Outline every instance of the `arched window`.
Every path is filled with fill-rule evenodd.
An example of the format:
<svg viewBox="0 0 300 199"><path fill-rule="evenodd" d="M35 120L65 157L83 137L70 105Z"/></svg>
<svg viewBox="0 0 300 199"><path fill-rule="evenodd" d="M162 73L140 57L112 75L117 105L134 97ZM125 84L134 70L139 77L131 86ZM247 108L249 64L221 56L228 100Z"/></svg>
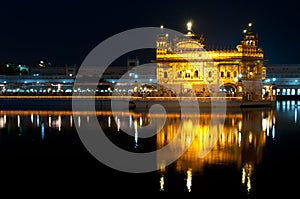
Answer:
<svg viewBox="0 0 300 199"><path fill-rule="evenodd" d="M168 78L168 73L166 72L164 72L164 78Z"/></svg>
<svg viewBox="0 0 300 199"><path fill-rule="evenodd" d="M212 72L210 70L208 73L208 77L211 78L212 76Z"/></svg>
<svg viewBox="0 0 300 199"><path fill-rule="evenodd" d="M185 76L186 78L190 78L190 70L186 70Z"/></svg>
<svg viewBox="0 0 300 199"><path fill-rule="evenodd" d="M237 71L234 71L233 74L234 78L238 77L237 76Z"/></svg>
<svg viewBox="0 0 300 199"><path fill-rule="evenodd" d="M198 73L197 69L194 73L194 77L197 78L198 78Z"/></svg>
<svg viewBox="0 0 300 199"><path fill-rule="evenodd" d="M227 78L230 78L230 72L227 72Z"/></svg>
<svg viewBox="0 0 300 199"><path fill-rule="evenodd" d="M221 75L222 79L224 76L224 72L222 70Z"/></svg>

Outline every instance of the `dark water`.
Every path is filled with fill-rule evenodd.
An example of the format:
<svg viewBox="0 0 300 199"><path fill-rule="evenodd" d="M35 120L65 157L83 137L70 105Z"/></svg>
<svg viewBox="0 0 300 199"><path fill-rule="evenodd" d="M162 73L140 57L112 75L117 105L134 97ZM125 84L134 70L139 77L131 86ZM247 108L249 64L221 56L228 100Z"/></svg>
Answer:
<svg viewBox="0 0 300 199"><path fill-rule="evenodd" d="M179 131L180 136L169 153L175 152L188 145L187 151L171 164L165 166L157 160L158 170L145 173L130 173L121 171L102 163L91 154L82 143L76 128L83 128L91 123L92 117L91 112L52 111L40 110L29 111L7 110L0 111L0 172L1 190L9 190L13 194L22 188L30 193L41 191L45 194L63 192L72 195L79 193L88 193L100 197L105 193L129 193L132 197L139 192L145 194L156 192L172 192L197 193L197 197L205 198L218 196L224 198L268 198L282 194L289 198L298 193L299 165L298 167L300 132L299 111L300 102L296 108L297 101L279 101L275 109L257 109L227 110L227 114L221 114L204 111L199 115L186 117L177 113L168 114L164 124L163 115L154 115L155 123L150 118L149 113L143 112L118 112L100 111L96 113L97 119L107 137L110 141L123 150L135 153L151 152L161 148L172 142ZM157 132L158 126L163 125L156 135L149 138L141 138L137 136L144 127L154 123L152 130ZM120 157L112 157L117 164L122 161ZM133 137L126 134L123 129L131 130ZM190 118L199 118L197 122Z"/></svg>

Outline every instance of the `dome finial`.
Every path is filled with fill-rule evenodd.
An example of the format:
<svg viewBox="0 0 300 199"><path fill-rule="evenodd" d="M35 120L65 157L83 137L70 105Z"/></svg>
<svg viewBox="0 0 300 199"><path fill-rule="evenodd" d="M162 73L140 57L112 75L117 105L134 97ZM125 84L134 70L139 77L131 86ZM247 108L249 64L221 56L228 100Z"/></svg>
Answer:
<svg viewBox="0 0 300 199"><path fill-rule="evenodd" d="M192 30L192 22L189 21L187 24L187 30L190 31Z"/></svg>

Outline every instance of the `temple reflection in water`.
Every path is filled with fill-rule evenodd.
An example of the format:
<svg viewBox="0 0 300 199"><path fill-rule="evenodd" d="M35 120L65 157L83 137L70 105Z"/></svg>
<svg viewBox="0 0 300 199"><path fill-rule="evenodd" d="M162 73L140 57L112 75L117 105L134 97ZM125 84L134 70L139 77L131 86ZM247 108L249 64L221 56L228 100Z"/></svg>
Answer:
<svg viewBox="0 0 300 199"><path fill-rule="evenodd" d="M159 182L161 191L165 190L164 186L167 184L168 169L174 169L176 173L186 176L186 189L192 192L192 181L193 175L202 175L204 171L204 167L208 165L232 165L240 175L240 182L249 192L251 189L251 177L255 171L257 165L261 163L264 148L267 138L272 139L276 138L275 132L276 110L243 110L220 115L207 112L201 112L199 118L199 123L195 124L191 120L187 120L179 114L167 114L166 121L161 129L147 146L149 151L161 148L171 142L180 130L179 142L171 149L178 150L187 144L190 146L185 153L173 163L171 168L166 165L160 165L159 173L160 175ZM65 132L75 132L75 128L74 121L79 125L84 122L89 124L91 112L80 112L76 113L69 111L0 111L0 128L1 132L5 131L9 134L16 134L19 136L32 136L36 140L42 141L47 138L55 136L55 133ZM135 149L139 149L146 142L141 142L142 138L138 137L140 128L148 125L151 121L148 113L126 113L96 112L102 128L109 133L118 132L122 132L122 129L131 129L135 138L122 140L125 143ZM158 118L156 126L160 126L159 122L164 122L159 115L154 115ZM225 118L221 121L217 118ZM122 134L114 134L117 136Z"/></svg>
<svg viewBox="0 0 300 199"><path fill-rule="evenodd" d="M200 117L200 125L195 126L187 121L181 132L186 135L181 136L183 142L191 142L191 136L195 138L186 152L174 163L176 172L184 174L186 177L186 182L187 190L191 191L192 183L192 177L194 173L201 174L205 166L210 165L234 165L237 171L241 171L241 182L249 192L251 189L251 178L256 166L262 161L263 149L266 143L266 137L271 135L274 140L275 125L276 119L275 111L271 110L261 111L245 111L236 113L227 113L226 115L224 124L215 124L215 126L211 126L211 120L216 120L221 115L201 114ZM168 120L168 124L162 129L157 136L157 147L159 148L172 141L176 133L173 129L177 129L180 121L180 117ZM161 167L161 176L160 183L162 192L164 189L164 177L167 167ZM216 143L211 143L214 139ZM208 151L207 152L207 148L212 150Z"/></svg>

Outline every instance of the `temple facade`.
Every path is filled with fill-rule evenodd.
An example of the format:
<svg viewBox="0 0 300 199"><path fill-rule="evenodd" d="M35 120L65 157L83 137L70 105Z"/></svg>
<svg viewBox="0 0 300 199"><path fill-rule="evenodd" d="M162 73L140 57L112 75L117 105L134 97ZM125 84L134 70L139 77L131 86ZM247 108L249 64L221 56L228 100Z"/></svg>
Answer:
<svg viewBox="0 0 300 199"><path fill-rule="evenodd" d="M258 45L258 36L251 31L252 25L250 22L244 32L244 36L241 41L236 47L236 49L210 50L205 50L205 40L203 35L199 36L193 32L190 21L187 25L187 32L181 37L177 37L170 39L167 32L161 26L161 32L157 37L156 43L157 83L158 90L167 96L174 95L180 95L187 96L193 93L197 96L209 96L213 97L218 96L240 96L250 100L260 100L264 98L263 85L263 81L266 77L266 68L264 65L264 55L263 51Z"/></svg>

